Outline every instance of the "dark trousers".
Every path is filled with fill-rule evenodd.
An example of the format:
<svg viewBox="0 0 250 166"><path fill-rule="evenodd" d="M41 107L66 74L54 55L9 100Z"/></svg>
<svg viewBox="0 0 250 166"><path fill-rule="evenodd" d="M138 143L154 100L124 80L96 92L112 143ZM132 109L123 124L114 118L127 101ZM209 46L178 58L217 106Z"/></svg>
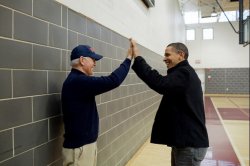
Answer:
<svg viewBox="0 0 250 166"><path fill-rule="evenodd" d="M207 150L207 148L191 148L193 147L180 148L172 147L171 156L171 166L200 166L201 162L204 158L206 154Z"/></svg>

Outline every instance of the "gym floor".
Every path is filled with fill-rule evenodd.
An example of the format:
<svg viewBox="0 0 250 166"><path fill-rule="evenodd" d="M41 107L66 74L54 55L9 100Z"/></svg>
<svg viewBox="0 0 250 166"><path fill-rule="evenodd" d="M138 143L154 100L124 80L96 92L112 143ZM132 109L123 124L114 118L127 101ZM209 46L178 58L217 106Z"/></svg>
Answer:
<svg viewBox="0 0 250 166"><path fill-rule="evenodd" d="M207 154L201 165L204 166L249 166L249 96L227 96L212 95L208 96L205 96L205 101L206 123L208 131L210 144ZM171 150L169 147L162 145L151 144L148 139L146 143L142 146L134 156L127 164L126 166L171 166L170 158Z"/></svg>

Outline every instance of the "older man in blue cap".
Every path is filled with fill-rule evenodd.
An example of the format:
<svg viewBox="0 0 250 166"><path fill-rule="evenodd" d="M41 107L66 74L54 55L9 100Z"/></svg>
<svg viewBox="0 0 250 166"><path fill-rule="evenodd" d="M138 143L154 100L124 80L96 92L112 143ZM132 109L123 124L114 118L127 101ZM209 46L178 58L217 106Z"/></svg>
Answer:
<svg viewBox="0 0 250 166"><path fill-rule="evenodd" d="M95 98L95 96L111 90L119 86L123 81L129 72L132 56L131 48L129 50L126 59L121 64L121 65L108 76L97 77L93 76L93 70L96 65L96 61L100 60L102 56L95 53L91 47L86 45L79 45L72 50L71 55L71 61L72 69L65 81L63 85L61 95L63 116L65 133L64 135L63 152L63 165L94 166L96 165L97 153L97 148L96 143L98 136L99 120Z"/></svg>

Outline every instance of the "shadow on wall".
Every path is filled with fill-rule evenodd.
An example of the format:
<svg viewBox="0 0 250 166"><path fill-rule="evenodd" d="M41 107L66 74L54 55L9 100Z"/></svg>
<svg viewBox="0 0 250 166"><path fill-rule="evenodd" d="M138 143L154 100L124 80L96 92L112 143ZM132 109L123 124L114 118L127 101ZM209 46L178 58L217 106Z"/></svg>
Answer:
<svg viewBox="0 0 250 166"><path fill-rule="evenodd" d="M63 121L61 113L61 106L60 95L58 94L54 94L56 95L52 95L44 96L39 99L37 97L36 103L34 99L34 103L39 112L40 113L36 114L36 118L40 119L40 120L48 118L48 120L45 120L48 125L48 140L45 140L44 145L37 147L34 151L34 159L35 165L46 165L49 163L51 163L62 165L61 152L62 143L63 139L62 137L63 133ZM39 130L41 131L35 130L36 134L40 138L42 138L44 134L45 136L47 131Z"/></svg>

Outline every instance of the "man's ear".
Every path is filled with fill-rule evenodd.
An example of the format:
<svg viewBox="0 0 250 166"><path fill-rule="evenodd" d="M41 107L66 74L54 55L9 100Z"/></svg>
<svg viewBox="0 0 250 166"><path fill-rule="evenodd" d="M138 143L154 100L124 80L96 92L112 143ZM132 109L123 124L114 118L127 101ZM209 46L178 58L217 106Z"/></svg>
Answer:
<svg viewBox="0 0 250 166"><path fill-rule="evenodd" d="M79 63L84 66L85 64L85 60L82 55L79 59Z"/></svg>
<svg viewBox="0 0 250 166"><path fill-rule="evenodd" d="M179 54L180 56L180 60L184 60L185 58L185 53L182 51L180 51Z"/></svg>

